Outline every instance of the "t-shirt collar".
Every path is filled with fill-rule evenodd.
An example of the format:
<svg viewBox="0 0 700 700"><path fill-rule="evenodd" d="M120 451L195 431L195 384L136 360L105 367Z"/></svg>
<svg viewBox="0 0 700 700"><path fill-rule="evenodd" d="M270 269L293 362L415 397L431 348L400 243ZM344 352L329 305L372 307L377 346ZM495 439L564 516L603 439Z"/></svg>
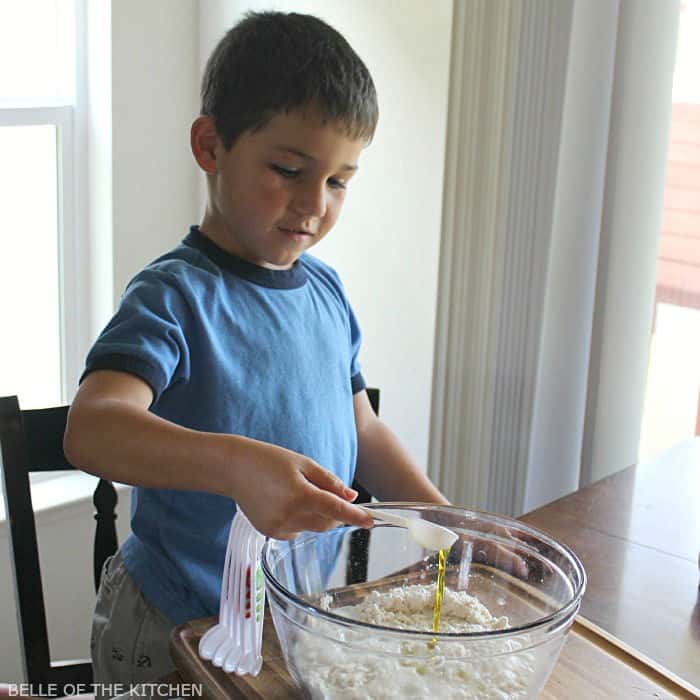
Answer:
<svg viewBox="0 0 700 700"><path fill-rule="evenodd" d="M184 244L200 251L220 267L227 270L241 278L261 286L278 289L291 289L303 286L307 279L307 274L303 265L297 260L290 268L277 270L261 267L243 259L223 249L201 232L198 226L190 226L190 231L183 241Z"/></svg>

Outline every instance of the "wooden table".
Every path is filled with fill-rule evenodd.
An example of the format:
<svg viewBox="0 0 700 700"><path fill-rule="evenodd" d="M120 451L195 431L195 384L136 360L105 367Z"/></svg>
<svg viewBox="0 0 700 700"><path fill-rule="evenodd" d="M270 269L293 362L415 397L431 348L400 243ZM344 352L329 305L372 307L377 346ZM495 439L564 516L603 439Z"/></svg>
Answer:
<svg viewBox="0 0 700 700"><path fill-rule="evenodd" d="M663 698L700 697L700 613L698 557L700 549L700 439L696 438L671 450L652 463L631 467L524 516L520 519L548 532L573 548L582 560L589 578L581 612L584 618L576 623L542 697L547 700L578 698ZM254 698L273 700L297 697L283 661L272 625L267 621L263 652L265 664L258 678L231 676L200 660L196 651L199 637L214 622L214 618L190 622L175 629L171 641L171 654L184 680L204 683L205 696L211 700Z"/></svg>
<svg viewBox="0 0 700 700"><path fill-rule="evenodd" d="M559 659L540 696L540 700L693 700L697 695L640 662L637 658L603 639L594 631L590 630L578 620L570 631ZM196 620L176 628L171 639L171 654L181 674L180 682L200 684L188 696L200 695L206 700L304 700L290 677L269 614L266 618L263 639L263 667L258 677L228 674L199 658L197 650L200 638L215 622L215 617Z"/></svg>
<svg viewBox="0 0 700 700"><path fill-rule="evenodd" d="M581 614L648 663L700 689L700 599L698 557L700 550L700 438L694 438L675 447L651 462L630 467L524 516L520 519L551 534L571 547L581 558L588 576L588 586L582 603Z"/></svg>

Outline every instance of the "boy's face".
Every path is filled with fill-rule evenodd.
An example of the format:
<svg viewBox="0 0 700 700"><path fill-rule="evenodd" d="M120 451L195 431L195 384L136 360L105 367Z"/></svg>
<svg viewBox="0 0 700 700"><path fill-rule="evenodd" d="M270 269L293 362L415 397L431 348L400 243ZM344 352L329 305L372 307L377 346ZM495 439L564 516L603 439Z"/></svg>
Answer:
<svg viewBox="0 0 700 700"><path fill-rule="evenodd" d="M288 268L306 250L317 243L330 231L338 217L345 197L347 184L357 169L359 155L367 142L347 137L336 123L324 123L311 111L277 114L258 131L242 133L228 152L216 136L209 178L209 201L206 214L201 227L203 232L223 248L255 264L269 268Z"/></svg>

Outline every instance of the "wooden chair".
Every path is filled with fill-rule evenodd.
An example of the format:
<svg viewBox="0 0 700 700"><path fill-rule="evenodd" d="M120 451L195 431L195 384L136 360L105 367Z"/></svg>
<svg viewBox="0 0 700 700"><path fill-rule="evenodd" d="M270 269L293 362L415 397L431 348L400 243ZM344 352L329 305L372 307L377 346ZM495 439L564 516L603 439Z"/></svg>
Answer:
<svg viewBox="0 0 700 700"><path fill-rule="evenodd" d="M358 491L358 497L355 502L358 503L366 503L371 502L371 496L369 493L359 481L353 480L352 488ZM376 415L379 415L379 410L380 390L376 388L367 388L366 390L372 407Z"/></svg>
<svg viewBox="0 0 700 700"><path fill-rule="evenodd" d="M66 459L63 450L63 440L68 410L67 406L21 411L17 396L0 397L0 447L6 515L10 529L10 548L17 604L21 652L26 682L37 688L55 687L58 696L66 694L67 686L92 684L92 667L89 660L52 662L50 657L44 600L29 477L30 473L75 469ZM93 496L96 524L93 558L94 586L97 591L103 564L108 557L116 552L118 544L115 525L117 497L116 491L110 482L100 479Z"/></svg>
<svg viewBox="0 0 700 700"><path fill-rule="evenodd" d="M357 530L350 535L350 552L346 569L346 581L348 585L367 581L368 551L370 536L370 530ZM359 493L356 503L371 503L372 496L359 481L354 480L352 486ZM367 393L374 412L379 416L379 407L380 391L376 388L366 388Z"/></svg>

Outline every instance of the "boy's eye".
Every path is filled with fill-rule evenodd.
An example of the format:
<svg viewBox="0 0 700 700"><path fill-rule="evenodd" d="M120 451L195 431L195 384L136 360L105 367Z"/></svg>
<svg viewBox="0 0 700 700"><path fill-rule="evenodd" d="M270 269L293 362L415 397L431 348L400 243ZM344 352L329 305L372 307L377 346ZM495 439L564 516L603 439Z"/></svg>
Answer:
<svg viewBox="0 0 700 700"><path fill-rule="evenodd" d="M347 184L343 181L336 178L329 178L328 183L331 188L336 189L345 189Z"/></svg>
<svg viewBox="0 0 700 700"><path fill-rule="evenodd" d="M297 176L301 172L297 169L289 168L275 164L271 164L271 169L283 177L288 178L293 178Z"/></svg>
<svg viewBox="0 0 700 700"><path fill-rule="evenodd" d="M271 163L269 167L280 176L287 179L293 179L302 175L302 170L297 168L290 168L277 164ZM337 178L332 177L327 180L328 186L332 189L339 189L341 190L346 188L346 182Z"/></svg>

